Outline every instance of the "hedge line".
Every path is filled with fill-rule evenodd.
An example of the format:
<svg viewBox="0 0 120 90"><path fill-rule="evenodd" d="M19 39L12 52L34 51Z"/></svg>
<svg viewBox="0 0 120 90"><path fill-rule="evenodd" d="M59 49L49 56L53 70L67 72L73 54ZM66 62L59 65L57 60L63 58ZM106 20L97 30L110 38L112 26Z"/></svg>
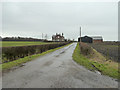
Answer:
<svg viewBox="0 0 120 90"><path fill-rule="evenodd" d="M85 43L81 42L79 43L80 47L81 54L86 55L86 56L91 54L92 50L92 48Z"/></svg>
<svg viewBox="0 0 120 90"><path fill-rule="evenodd" d="M64 43L52 44L38 45L26 46L12 47L2 47L2 63L4 63L16 60L16 59L23 58L26 56L32 55L35 54L41 53L45 51L59 47L67 44L71 42L62 42Z"/></svg>

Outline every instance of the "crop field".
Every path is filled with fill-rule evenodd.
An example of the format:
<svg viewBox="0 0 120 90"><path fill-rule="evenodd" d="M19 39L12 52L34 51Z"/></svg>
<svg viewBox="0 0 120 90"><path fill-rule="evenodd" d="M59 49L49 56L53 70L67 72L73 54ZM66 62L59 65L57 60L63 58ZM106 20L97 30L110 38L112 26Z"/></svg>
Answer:
<svg viewBox="0 0 120 90"><path fill-rule="evenodd" d="M2 47L7 47L18 46L22 46L35 45L48 44L52 43L50 42L51 43L46 42L32 41L3 41L1 42L0 40L0 47L2 44Z"/></svg>
<svg viewBox="0 0 120 90"><path fill-rule="evenodd" d="M105 42L103 43L96 43L88 44L91 46L99 52L103 54L107 59L110 59L117 62L120 62L118 58L120 58L119 54L117 53L120 52L119 45L119 43L111 42Z"/></svg>

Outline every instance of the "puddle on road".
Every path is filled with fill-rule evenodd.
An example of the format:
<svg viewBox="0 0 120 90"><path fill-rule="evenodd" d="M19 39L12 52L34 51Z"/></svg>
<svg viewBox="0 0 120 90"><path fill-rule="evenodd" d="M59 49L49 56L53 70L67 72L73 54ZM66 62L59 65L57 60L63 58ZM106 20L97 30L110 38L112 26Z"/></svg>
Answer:
<svg viewBox="0 0 120 90"><path fill-rule="evenodd" d="M59 57L61 53L62 54L66 52L66 50L67 50L72 46L74 46L72 45L74 44L70 45L63 48L59 50L60 52L56 55L53 56L58 57Z"/></svg>
<svg viewBox="0 0 120 90"><path fill-rule="evenodd" d="M57 57L59 57L59 55L54 56Z"/></svg>
<svg viewBox="0 0 120 90"><path fill-rule="evenodd" d="M59 54L61 54L65 53L65 51L63 51Z"/></svg>
<svg viewBox="0 0 120 90"><path fill-rule="evenodd" d="M55 57L59 57L61 53L62 54L66 52L64 51L60 52L57 56L56 54Z"/></svg>
<svg viewBox="0 0 120 90"><path fill-rule="evenodd" d="M46 62L43 66L50 66L53 62L54 61L50 61Z"/></svg>

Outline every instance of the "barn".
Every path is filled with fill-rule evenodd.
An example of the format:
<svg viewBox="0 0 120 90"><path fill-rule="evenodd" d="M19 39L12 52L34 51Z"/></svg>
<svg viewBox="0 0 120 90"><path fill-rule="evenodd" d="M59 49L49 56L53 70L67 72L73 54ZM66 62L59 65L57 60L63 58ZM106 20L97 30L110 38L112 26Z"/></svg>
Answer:
<svg viewBox="0 0 120 90"><path fill-rule="evenodd" d="M92 37L86 36L82 37L81 38L81 42L90 43L99 43L103 42L103 40L102 36L94 36ZM78 42L80 42L80 38L78 38Z"/></svg>
<svg viewBox="0 0 120 90"><path fill-rule="evenodd" d="M81 37L81 42L90 43L94 42L93 41L91 37L85 36L83 37ZM78 42L80 42L80 38L78 38Z"/></svg>

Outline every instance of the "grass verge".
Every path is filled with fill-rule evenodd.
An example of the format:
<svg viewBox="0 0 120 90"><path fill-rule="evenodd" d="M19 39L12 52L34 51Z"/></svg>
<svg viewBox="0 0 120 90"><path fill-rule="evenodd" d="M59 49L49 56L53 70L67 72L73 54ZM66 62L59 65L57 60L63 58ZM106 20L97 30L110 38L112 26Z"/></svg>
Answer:
<svg viewBox="0 0 120 90"><path fill-rule="evenodd" d="M118 68L118 64L119 63L112 63L114 62L110 63L104 62L105 63L101 62L100 62L96 60L96 61L92 59L91 60L83 55L81 53L80 55L80 50L79 43L78 43L74 51L73 56L73 60L77 62L78 64L82 65L88 69L93 71L97 70L101 72L103 75L107 75L114 78L119 79L120 79L120 72ZM113 67L116 66L117 68Z"/></svg>
<svg viewBox="0 0 120 90"><path fill-rule="evenodd" d="M71 43L64 46L53 49L47 51L42 53L29 56L22 58L19 59L11 62L5 63L0 65L1 68L2 66L2 71L4 71L12 68L13 67L18 66L23 63L25 63L32 60L36 58L44 55L54 51L62 48L71 44Z"/></svg>

